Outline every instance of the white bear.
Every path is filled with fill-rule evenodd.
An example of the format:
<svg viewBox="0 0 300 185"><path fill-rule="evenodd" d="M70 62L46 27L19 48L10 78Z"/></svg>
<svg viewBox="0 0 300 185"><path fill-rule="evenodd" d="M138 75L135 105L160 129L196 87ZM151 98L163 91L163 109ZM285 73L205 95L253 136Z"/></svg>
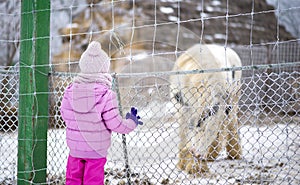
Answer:
<svg viewBox="0 0 300 185"><path fill-rule="evenodd" d="M238 55L230 48L209 44L196 44L190 48L177 59L174 66L173 71L181 71L208 70L209 72L200 73L184 74L172 75L170 78L170 92L171 100L176 109L176 118L179 124L179 134L180 138L179 149L179 161L177 165L178 168L196 176L210 173L207 165L207 161L211 161L216 159L224 145L229 159L240 159L242 154L238 132L239 125L237 116L240 91L240 83L242 72L239 70L217 70L222 68L241 67L241 61Z"/></svg>

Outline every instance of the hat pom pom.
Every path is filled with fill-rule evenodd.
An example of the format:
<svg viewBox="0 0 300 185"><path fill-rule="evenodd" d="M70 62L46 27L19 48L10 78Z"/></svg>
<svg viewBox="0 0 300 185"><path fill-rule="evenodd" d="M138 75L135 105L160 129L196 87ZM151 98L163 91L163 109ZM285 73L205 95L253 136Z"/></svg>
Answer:
<svg viewBox="0 0 300 185"><path fill-rule="evenodd" d="M96 41L92 41L89 45L86 51L87 51L87 53L95 55L96 54L100 52L101 52L101 45L100 43Z"/></svg>

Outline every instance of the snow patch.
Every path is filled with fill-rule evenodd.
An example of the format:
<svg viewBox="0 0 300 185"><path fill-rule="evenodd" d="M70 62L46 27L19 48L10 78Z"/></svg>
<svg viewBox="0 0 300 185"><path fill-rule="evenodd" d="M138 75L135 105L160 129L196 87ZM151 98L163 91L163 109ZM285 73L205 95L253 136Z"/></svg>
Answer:
<svg viewBox="0 0 300 185"><path fill-rule="evenodd" d="M201 11L201 15L200 13L201 17L205 18L210 16L209 15L209 14L202 12Z"/></svg>
<svg viewBox="0 0 300 185"><path fill-rule="evenodd" d="M160 7L160 11L163 13L168 14L174 13L174 9L170 7L162 7L164 6Z"/></svg>
<svg viewBox="0 0 300 185"><path fill-rule="evenodd" d="M198 4L196 8L197 11L202 11L203 9L202 5L200 4Z"/></svg>
<svg viewBox="0 0 300 185"><path fill-rule="evenodd" d="M205 35L204 38L207 40L213 41L213 36L209 35Z"/></svg>
<svg viewBox="0 0 300 185"><path fill-rule="evenodd" d="M211 5L216 6L220 6L221 4L222 3L218 0L213 0L211 3Z"/></svg>
<svg viewBox="0 0 300 185"><path fill-rule="evenodd" d="M226 39L226 35L222 34L217 34L219 33L215 34L214 33L214 38L217 39Z"/></svg>
<svg viewBox="0 0 300 185"><path fill-rule="evenodd" d="M207 6L205 7L206 11L211 12L215 11L214 10L214 8L210 6Z"/></svg>
<svg viewBox="0 0 300 185"><path fill-rule="evenodd" d="M174 16L168 16L168 19L171 21L177 22L178 21L178 17Z"/></svg>

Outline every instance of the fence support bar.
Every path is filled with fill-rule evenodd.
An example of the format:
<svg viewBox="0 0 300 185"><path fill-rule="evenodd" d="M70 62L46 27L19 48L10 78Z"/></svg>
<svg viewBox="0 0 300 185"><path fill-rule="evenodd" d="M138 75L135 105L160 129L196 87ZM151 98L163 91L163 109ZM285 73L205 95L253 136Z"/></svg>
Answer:
<svg viewBox="0 0 300 185"><path fill-rule="evenodd" d="M131 185L131 181L130 174L131 172L129 164L129 160L127 147L126 136L125 134L122 134L122 141L124 156L125 162L125 166L126 172L125 170L127 180L127 184L130 185ZM118 78L117 78L115 73L114 72L113 77L114 87L117 94L117 96L119 104L119 111L122 117L123 117L123 114L121 102L121 98L119 88Z"/></svg>
<svg viewBox="0 0 300 185"><path fill-rule="evenodd" d="M47 159L47 138L48 116L48 84L49 50L50 16L50 0L37 1L35 0L23 0L21 3L21 26L20 61L19 109L18 116L18 167L17 178L18 184L46 183Z"/></svg>

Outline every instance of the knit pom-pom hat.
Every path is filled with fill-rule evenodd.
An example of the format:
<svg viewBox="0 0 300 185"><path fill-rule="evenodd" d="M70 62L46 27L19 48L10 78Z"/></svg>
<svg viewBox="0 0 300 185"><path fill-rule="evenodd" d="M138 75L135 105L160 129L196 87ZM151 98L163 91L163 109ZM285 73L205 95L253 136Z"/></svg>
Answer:
<svg viewBox="0 0 300 185"><path fill-rule="evenodd" d="M107 73L109 72L110 64L110 59L108 56L106 52L101 49L101 45L99 42L93 41L89 44L89 45L85 52L81 55L81 57L79 61L79 65L81 72L82 73L86 74L99 73Z"/></svg>

